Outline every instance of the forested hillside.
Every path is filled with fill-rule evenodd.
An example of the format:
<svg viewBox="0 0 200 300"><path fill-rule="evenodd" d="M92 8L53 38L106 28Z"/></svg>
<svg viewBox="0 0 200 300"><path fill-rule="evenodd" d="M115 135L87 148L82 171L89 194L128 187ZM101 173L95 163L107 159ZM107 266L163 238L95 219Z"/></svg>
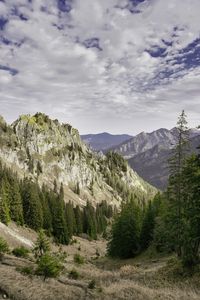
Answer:
<svg viewBox="0 0 200 300"><path fill-rule="evenodd" d="M157 194L155 198L148 204L144 210L137 206L134 201L127 202L122 208L121 213L117 215L112 227L112 236L108 246L108 251L111 256L124 258L133 257L145 250L150 246L155 248L157 252L175 253L182 263L184 267L190 267L199 265L200 232L199 230L200 222L199 223L200 214L200 154L190 154L190 148L189 131L187 125L186 115L183 111L179 118L177 123L178 137L177 144L174 148L168 161L170 173L169 181L166 192Z"/></svg>

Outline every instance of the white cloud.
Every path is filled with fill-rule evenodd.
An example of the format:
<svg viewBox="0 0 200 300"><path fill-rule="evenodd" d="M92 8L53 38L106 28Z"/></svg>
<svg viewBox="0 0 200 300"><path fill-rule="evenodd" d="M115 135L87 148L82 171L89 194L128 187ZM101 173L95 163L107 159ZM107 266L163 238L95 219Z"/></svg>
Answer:
<svg viewBox="0 0 200 300"><path fill-rule="evenodd" d="M8 0L0 3L0 16L10 19L2 32L2 36L13 43L0 43L0 65L16 69L20 72L12 77L8 70L0 70L0 96L1 112L7 119L12 120L20 113L43 111L66 122L70 122L83 132L98 131L127 132L132 133L164 126L172 127L176 120L176 115L184 108L188 111L193 123L197 121L197 115L200 111L198 104L200 76L199 62L192 67L184 66L185 62L179 60L185 55L179 51L200 36L200 25L199 20L200 0L185 0L179 1L147 0L140 5L141 13L133 14L126 8L128 1L111 0L72 0L72 10L68 13L59 11L55 0L42 1L43 9L41 9L41 1L37 0L30 2L23 0ZM101 50L96 47L86 48L82 42L93 38L98 39ZM158 55L153 58L150 51L158 51L165 46L167 57ZM13 9L14 4L18 11L18 16L13 14ZM20 13L29 20L21 20ZM176 79L178 71L180 76Z"/></svg>

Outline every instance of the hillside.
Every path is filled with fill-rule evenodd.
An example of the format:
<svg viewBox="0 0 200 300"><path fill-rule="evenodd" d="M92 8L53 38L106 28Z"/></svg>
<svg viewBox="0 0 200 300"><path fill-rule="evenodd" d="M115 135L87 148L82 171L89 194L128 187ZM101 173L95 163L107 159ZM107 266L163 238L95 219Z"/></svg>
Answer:
<svg viewBox="0 0 200 300"><path fill-rule="evenodd" d="M128 160L130 166L145 180L154 186L162 190L166 187L168 178L168 167L167 163L169 156L170 158L171 150L176 144L177 140L177 132L176 127L170 130L161 128L151 133L147 133L143 132L139 134L131 139L112 149ZM200 131L197 129L191 129L190 132L191 149L191 153L196 151L196 147L200 144Z"/></svg>
<svg viewBox="0 0 200 300"><path fill-rule="evenodd" d="M35 264L30 253L28 258L20 258L9 254L5 255L0 266L0 299L31 300L46 300L99 299L106 300L116 299L120 300L124 299L151 300L156 300L160 299L167 300L197 300L200 296L200 292L198 284L199 277L196 277L196 281L189 277L182 282L173 279L167 278L164 271L167 267L170 257L166 256L162 257L155 257L148 253L140 257L134 259L122 260L112 260L105 256L106 252L106 242L102 240L96 241L88 241L78 237L75 244L67 246L62 246L62 250L67 252L62 273L57 279L49 278L44 282L41 277L33 275L28 275L22 272L23 268L31 267L34 268ZM6 228L0 223L0 236L7 236L11 250L17 246L22 245L31 249L31 245L35 244L36 235L33 231L17 226L13 223ZM74 255L78 253L85 259L84 264L78 264L74 262ZM61 251L56 244L51 245L53 251ZM78 278L71 278L71 273L72 269L77 274ZM89 288L89 283L95 282L94 288ZM10 237L5 231L10 230ZM29 243L23 243L23 239ZM98 249L99 256L96 255Z"/></svg>
<svg viewBox="0 0 200 300"><path fill-rule="evenodd" d="M68 124L60 124L58 120L52 120L47 116L41 113L38 113L33 116L27 115L22 115L11 125L7 125L3 118L0 119L0 158L5 165L9 167L21 177L27 176L38 182L41 187L44 184L53 189L56 181L58 187L63 184L65 201L72 201L74 204L85 205L88 200L95 205L104 200L114 205L119 206L124 196L131 192L139 199L142 198L149 199L156 193L156 189L145 182L122 160L120 166L113 157L95 153L87 146L82 141L77 130ZM118 183L116 187L114 181Z"/></svg>
<svg viewBox="0 0 200 300"><path fill-rule="evenodd" d="M105 133L93 134L81 135L82 140L87 144L93 149L97 151L104 151L112 147L114 147L132 138L132 136L125 134L118 135L114 135L104 132Z"/></svg>

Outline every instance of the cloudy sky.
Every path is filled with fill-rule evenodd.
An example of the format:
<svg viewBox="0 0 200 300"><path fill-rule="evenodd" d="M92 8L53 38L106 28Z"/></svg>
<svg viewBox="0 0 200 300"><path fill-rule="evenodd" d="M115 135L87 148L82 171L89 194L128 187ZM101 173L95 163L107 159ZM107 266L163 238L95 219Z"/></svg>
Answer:
<svg viewBox="0 0 200 300"><path fill-rule="evenodd" d="M20 114L42 111L53 117L77 127L81 133L92 133L106 131L113 133L128 133L133 134L143 131L151 131L160 127L170 128L175 125L178 113L184 108L189 118L191 126L200 125L200 23L199 19L200 7L200 0L62 0L0 0L0 113L8 122L12 122Z"/></svg>

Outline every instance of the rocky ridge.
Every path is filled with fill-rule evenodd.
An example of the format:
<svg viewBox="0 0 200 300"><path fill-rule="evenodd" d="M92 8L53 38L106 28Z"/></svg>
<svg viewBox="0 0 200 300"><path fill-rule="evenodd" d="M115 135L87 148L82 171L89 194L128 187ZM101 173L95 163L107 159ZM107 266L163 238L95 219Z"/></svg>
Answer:
<svg viewBox="0 0 200 300"><path fill-rule="evenodd" d="M108 183L108 177L116 176L120 186L124 185L126 189L129 188L137 197L150 198L156 193L156 189L151 186L142 180L132 169L127 166L126 170L118 168L117 174L113 175L114 170L108 167L107 157L101 154L94 153L81 139L77 130L68 124L61 124L56 120L52 120L47 116L41 113L38 113L33 116L27 115L22 115L11 125L7 125L3 118L0 119L0 159L9 167L16 171L20 177L27 176L31 177L35 180L37 180L40 185L44 184L53 189L56 181L58 187L63 182L66 201L72 200L74 204L85 205L87 201L91 201L95 206L95 203L105 200L118 206L122 200L122 194Z"/></svg>

